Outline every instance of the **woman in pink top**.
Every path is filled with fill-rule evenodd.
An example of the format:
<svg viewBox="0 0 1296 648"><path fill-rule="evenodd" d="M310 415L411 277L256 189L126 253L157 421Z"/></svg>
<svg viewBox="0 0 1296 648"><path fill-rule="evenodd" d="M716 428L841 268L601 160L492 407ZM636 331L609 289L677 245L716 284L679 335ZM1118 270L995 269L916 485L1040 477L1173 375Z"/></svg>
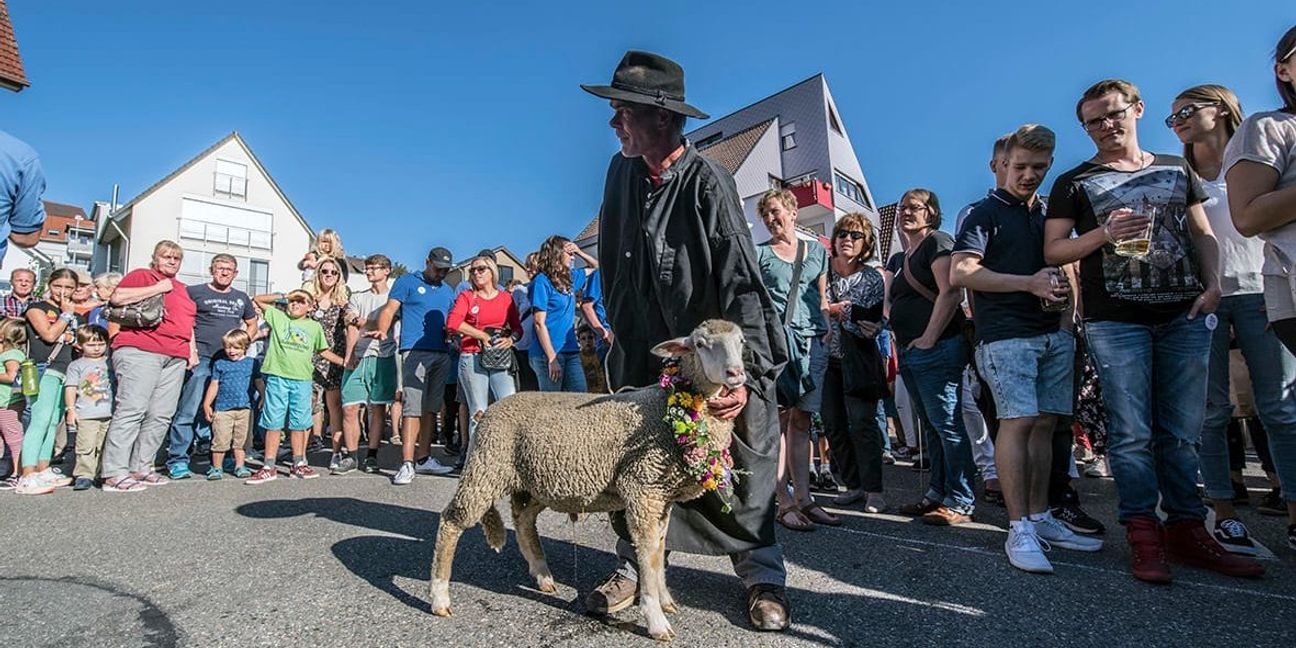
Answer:
<svg viewBox="0 0 1296 648"><path fill-rule="evenodd" d="M122 328L112 341L112 361L116 385L113 417L108 429L102 455L103 490L107 492L135 492L147 487L167 484L169 480L153 470L153 460L165 438L177 405L186 370L198 362L193 342L196 308L184 285L174 278L181 266L184 251L175 242L164 240L155 245L150 268L132 270L121 281L110 297L110 303L115 306L131 304L164 294L164 315L160 325L150 328Z"/></svg>
<svg viewBox="0 0 1296 648"><path fill-rule="evenodd" d="M460 293L448 317L447 330L462 334L458 379L465 393L469 415L468 431L469 435L468 449L464 455L465 459L473 446L478 416L486 407L490 396L498 401L515 393L515 383L510 367L492 369L484 366L482 353L483 347L510 351L504 357L512 359L511 347L522 332L519 314L510 294L497 289L498 267L494 260L487 257L477 257L472 260L467 268L471 289Z"/></svg>

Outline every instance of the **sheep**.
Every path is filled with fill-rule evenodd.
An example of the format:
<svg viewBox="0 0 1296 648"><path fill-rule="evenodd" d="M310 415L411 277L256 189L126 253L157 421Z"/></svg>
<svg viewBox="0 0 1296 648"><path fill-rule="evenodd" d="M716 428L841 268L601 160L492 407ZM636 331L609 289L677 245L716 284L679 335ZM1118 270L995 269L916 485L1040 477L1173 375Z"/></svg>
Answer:
<svg viewBox="0 0 1296 648"><path fill-rule="evenodd" d="M455 546L464 530L481 521L488 544L499 552L507 536L495 501L509 495L519 547L540 592L556 592L553 576L547 567L536 525L537 515L546 508L571 514L625 510L627 525L638 556L640 605L651 637L668 642L675 634L663 613L677 610L665 584L665 533L672 503L702 497L705 488L687 471L676 436L664 418L667 412L667 391L656 385L607 395L532 392L515 394L488 407L479 424L475 441L457 491L441 515L431 570L430 597L433 614L450 617L449 583ZM745 383L741 328L725 320L708 320L687 336L664 342L651 349L655 355L680 359L680 375L692 383L691 390L708 398ZM702 408L710 443L717 450L728 449L734 423L714 418Z"/></svg>

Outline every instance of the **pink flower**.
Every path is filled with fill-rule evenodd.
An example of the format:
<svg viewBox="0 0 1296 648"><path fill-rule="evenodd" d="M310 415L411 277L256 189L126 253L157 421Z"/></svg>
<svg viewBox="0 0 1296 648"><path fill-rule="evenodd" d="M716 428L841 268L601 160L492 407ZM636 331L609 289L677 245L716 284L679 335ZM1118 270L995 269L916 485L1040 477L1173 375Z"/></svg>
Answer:
<svg viewBox="0 0 1296 648"><path fill-rule="evenodd" d="M679 435L677 438L677 442L682 445L689 443L689 437L686 435Z"/></svg>

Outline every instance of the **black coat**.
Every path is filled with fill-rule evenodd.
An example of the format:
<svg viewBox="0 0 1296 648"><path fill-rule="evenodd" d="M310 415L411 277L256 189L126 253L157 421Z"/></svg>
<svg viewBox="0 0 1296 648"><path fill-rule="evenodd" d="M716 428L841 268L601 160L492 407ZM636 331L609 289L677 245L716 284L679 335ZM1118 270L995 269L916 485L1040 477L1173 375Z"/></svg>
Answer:
<svg viewBox="0 0 1296 648"><path fill-rule="evenodd" d="M721 513L721 501L714 493L674 507L667 540L668 549L707 554L728 554L774 544L774 491L779 450L779 430L773 383L788 358L781 323L760 278L753 242L733 178L725 169L698 154L688 143L683 153L661 176L661 186L654 186L643 159L614 156L608 171L600 217L599 260L608 319L617 337L608 357L611 389L656 384L662 362L649 349L667 339L686 336L705 319L723 318L741 326L746 340L749 401L737 422L731 451L738 469L749 471L736 486L732 513ZM619 516L614 516L614 525L621 537L629 537Z"/></svg>

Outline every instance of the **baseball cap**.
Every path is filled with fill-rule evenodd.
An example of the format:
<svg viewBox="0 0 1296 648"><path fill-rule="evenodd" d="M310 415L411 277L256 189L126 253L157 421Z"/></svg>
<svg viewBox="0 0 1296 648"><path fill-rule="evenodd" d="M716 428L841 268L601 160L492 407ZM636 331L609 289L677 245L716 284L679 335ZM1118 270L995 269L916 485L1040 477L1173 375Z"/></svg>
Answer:
<svg viewBox="0 0 1296 648"><path fill-rule="evenodd" d="M450 269L453 265L452 256L449 250L443 247L438 246L431 249L428 255L428 260L432 262L434 266L440 269Z"/></svg>

